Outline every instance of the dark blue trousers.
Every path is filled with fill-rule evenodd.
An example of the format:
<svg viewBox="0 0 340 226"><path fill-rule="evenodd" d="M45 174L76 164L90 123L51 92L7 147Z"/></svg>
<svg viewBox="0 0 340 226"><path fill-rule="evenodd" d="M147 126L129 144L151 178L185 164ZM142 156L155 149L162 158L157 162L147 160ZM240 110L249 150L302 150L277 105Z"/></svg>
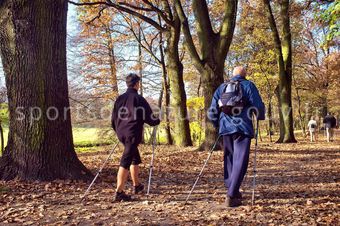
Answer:
<svg viewBox="0 0 340 226"><path fill-rule="evenodd" d="M228 190L228 196L235 197L239 192L240 187L247 170L249 160L249 156L250 148L251 138L248 137L241 134L236 133L229 135L224 135L223 138L224 160L224 179L225 185Z"/></svg>

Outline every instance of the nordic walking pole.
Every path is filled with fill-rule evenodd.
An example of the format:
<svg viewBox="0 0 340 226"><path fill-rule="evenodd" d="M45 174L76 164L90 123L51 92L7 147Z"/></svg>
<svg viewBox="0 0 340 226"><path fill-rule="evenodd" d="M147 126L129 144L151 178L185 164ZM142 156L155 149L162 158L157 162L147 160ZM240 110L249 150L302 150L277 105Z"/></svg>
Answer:
<svg viewBox="0 0 340 226"><path fill-rule="evenodd" d="M103 164L96 175L87 189L81 200L83 200L89 192L92 186L96 180L99 175L100 174L107 163L108 161L111 157L114 152L114 151L119 143L118 141L112 149L109 155L106 160L105 160Z"/></svg>
<svg viewBox="0 0 340 226"><path fill-rule="evenodd" d="M254 158L253 169L253 183L252 200L252 205L254 205L255 199L255 195L256 179L256 156L258 145L258 138L259 124L259 120L257 119L256 129L255 140Z"/></svg>
<svg viewBox="0 0 340 226"><path fill-rule="evenodd" d="M219 135L210 151L210 152L207 159L206 159L202 168L199 174L190 191L186 199L185 204L186 204L192 193L203 172L203 171L209 160L219 140L221 136L222 135Z"/></svg>
<svg viewBox="0 0 340 226"><path fill-rule="evenodd" d="M149 195L150 191L151 181L153 169L153 165L155 152L155 148L156 138L157 130L158 126L155 126L153 130L152 137L153 141L152 139L152 156L150 164L149 178L148 182L147 195Z"/></svg>

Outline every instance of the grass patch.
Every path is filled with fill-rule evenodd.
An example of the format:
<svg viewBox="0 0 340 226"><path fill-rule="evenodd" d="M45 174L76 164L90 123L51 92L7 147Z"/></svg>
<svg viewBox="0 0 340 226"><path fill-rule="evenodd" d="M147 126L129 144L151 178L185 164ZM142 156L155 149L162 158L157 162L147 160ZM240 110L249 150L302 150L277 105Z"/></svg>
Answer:
<svg viewBox="0 0 340 226"><path fill-rule="evenodd" d="M75 127L72 129L73 135L74 144L75 146L84 147L93 146L92 144L98 143L98 135L99 129L97 128L83 128Z"/></svg>
<svg viewBox="0 0 340 226"><path fill-rule="evenodd" d="M101 129L99 128L89 128L77 127L73 127L72 131L73 133L73 139L75 148L77 152L86 152L90 151L94 148L92 147L97 147L105 145L109 145L113 143L109 140L104 140L98 136L98 132L99 133ZM4 142L5 146L7 145L8 133L8 127L4 127L3 129L4 133ZM0 157L1 155L2 154L0 150Z"/></svg>
<svg viewBox="0 0 340 226"><path fill-rule="evenodd" d="M78 153L83 153L94 152L99 151L103 149L101 146L92 146L90 147L75 147L75 151Z"/></svg>

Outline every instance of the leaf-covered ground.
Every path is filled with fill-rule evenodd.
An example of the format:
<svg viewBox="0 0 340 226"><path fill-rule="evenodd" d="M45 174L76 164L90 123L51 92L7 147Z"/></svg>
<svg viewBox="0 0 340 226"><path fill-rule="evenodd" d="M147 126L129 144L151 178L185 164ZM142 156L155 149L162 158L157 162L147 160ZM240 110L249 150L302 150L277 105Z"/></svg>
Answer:
<svg viewBox="0 0 340 226"><path fill-rule="evenodd" d="M0 222L17 224L34 225L40 224L45 225L75 224L118 225L148 225L152 224L159 225L238 225L251 224L280 225L340 225L340 142L311 144L303 141L296 144L271 144L267 142L260 142L257 161L258 170L255 205L251 207L252 173L252 155L249 167L248 173L242 187L244 202L243 206L236 208L229 208L224 205L225 191L222 178L222 151L214 152L212 157L188 204L184 206L184 201L208 153L196 151L192 148L179 148L172 146L157 146L151 192L149 197L141 195L135 197L136 201L125 203L112 203L118 165L118 155L106 167L85 201L81 202L81 197L89 184L73 181L57 181L49 183L25 183L17 181L6 182L0 182ZM99 151L80 154L80 158L95 174L110 151L110 147L102 147ZM151 155L151 146L141 146L143 160L141 175L142 180L147 183L149 162ZM130 182L127 191L132 192ZM122 150L120 146L119 156Z"/></svg>

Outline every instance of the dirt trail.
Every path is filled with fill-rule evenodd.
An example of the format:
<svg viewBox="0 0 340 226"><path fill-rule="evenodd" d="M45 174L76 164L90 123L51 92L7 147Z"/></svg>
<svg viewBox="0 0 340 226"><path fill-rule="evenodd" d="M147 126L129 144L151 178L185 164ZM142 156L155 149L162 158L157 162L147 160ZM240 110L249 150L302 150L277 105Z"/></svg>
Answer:
<svg viewBox="0 0 340 226"><path fill-rule="evenodd" d="M192 185L208 154L207 152L198 152L191 148L180 149L173 146L157 146L154 173L150 197L140 196L135 197L137 201L126 203L113 203L114 188L118 159L117 155L108 165L101 175L101 181L97 182L84 203L79 200L89 184L73 181L57 181L50 183L24 183L16 181L6 182L0 182L0 222L30 225L62 224L131 225L149 224L164 225L205 225L210 224L219 225L252 224L317 225L321 224L332 225L340 225L340 142L312 144L301 142L297 144L277 144L261 143L257 161L258 170L255 206L251 206L252 164L252 155L250 162L248 173L242 187L244 199L244 205L237 208L228 208L224 205L225 191L223 184L222 165L222 152L214 152L212 157L188 204L184 206L184 201ZM97 171L109 152L109 146L98 152L81 154L80 158L93 172ZM144 163L142 165L141 178L147 184L148 166L151 155L149 146L141 146ZM127 185L131 193L131 183Z"/></svg>

